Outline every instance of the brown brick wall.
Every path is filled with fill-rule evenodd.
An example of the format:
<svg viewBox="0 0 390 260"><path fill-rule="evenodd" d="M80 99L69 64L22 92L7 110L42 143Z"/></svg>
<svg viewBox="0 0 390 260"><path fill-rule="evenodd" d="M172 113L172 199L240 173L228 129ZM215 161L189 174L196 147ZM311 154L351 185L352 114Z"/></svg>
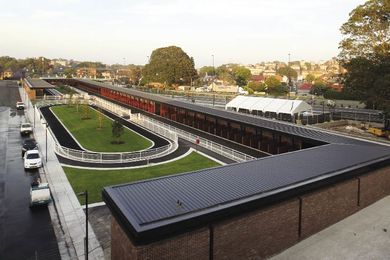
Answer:
<svg viewBox="0 0 390 260"><path fill-rule="evenodd" d="M132 259L136 260L137 258L137 250L134 246L130 241L125 233L122 229L117 222L114 217L111 217L112 221L111 222L111 259L119 260Z"/></svg>
<svg viewBox="0 0 390 260"><path fill-rule="evenodd" d="M358 179L352 179L327 188L322 189L308 194L301 197L302 201L301 238L303 238L311 235L339 221L352 214L358 210Z"/></svg>
<svg viewBox="0 0 390 260"><path fill-rule="evenodd" d="M217 223L213 223L213 253L214 259L261 259L275 254L295 244L301 239L309 236L337 222L354 213L358 210L390 194L390 166L370 172L365 175L324 188L301 196L301 226L299 223L300 199L296 198L265 208ZM112 235L111 245L112 259L209 259L209 251L211 231L206 227L171 238L143 246L134 246L114 219L112 218ZM360 207L357 205L360 192ZM299 225L301 229L301 237L299 237Z"/></svg>
<svg viewBox="0 0 390 260"><path fill-rule="evenodd" d="M150 244L146 246L139 247L138 255L138 259L142 259L169 260L173 259L204 260L209 260L209 228L202 228L197 230L177 236L173 238L167 239L154 243Z"/></svg>
<svg viewBox="0 0 390 260"><path fill-rule="evenodd" d="M111 259L120 260L127 260L148 259L152 260L176 259L184 259L205 260L209 259L209 228L204 228L200 229L171 238L163 240L143 246L137 246L133 245L124 232L115 220L115 218L112 218L111 241Z"/></svg>
<svg viewBox="0 0 390 260"><path fill-rule="evenodd" d="M253 212L230 220L215 224L214 229L214 260L225 259L254 259L263 258L274 254L298 242L299 202L299 201L295 199Z"/></svg>
<svg viewBox="0 0 390 260"><path fill-rule="evenodd" d="M360 182L360 206L365 207L390 194L390 167L383 167L385 168L378 169L360 177L359 176Z"/></svg>

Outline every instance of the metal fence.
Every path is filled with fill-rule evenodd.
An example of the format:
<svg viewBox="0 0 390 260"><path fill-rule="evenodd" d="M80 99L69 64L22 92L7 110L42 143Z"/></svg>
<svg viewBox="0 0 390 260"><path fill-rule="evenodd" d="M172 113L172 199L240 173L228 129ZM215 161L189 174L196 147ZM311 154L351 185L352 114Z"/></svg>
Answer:
<svg viewBox="0 0 390 260"><path fill-rule="evenodd" d="M332 116L333 120L342 120L344 119L358 121L370 123L374 122L377 123L384 123L385 118L383 114L381 113L364 113L353 111L350 112L346 111L340 112L342 111L338 112L332 112Z"/></svg>
<svg viewBox="0 0 390 260"><path fill-rule="evenodd" d="M122 163L139 161L148 160L156 158L161 157L170 153L175 150L178 146L174 142L162 147L150 149L142 151L131 152L127 153L97 153L76 150L61 146L58 142L55 142L55 152L59 155L64 157L70 159L83 162L100 163Z"/></svg>
<svg viewBox="0 0 390 260"><path fill-rule="evenodd" d="M126 108L119 105L106 100L95 96L92 96L90 103L91 104L109 111L115 114L120 117L129 118L131 115L131 110Z"/></svg>
<svg viewBox="0 0 390 260"><path fill-rule="evenodd" d="M100 163L122 163L138 161L148 160L164 156L176 150L178 146L178 138L175 133L159 126L154 126L155 132L172 141L169 144L161 147L139 151L120 153L91 152L79 150L71 149L60 145L54 134L50 128L47 129L54 142L54 149L57 154L61 156L69 159L83 162ZM67 100L63 99L52 100L44 99L38 99L36 105L33 106L26 97L23 101L28 104L26 111L32 119L31 121L45 123L41 118L44 118L40 112L39 107L56 104L65 104ZM106 109L109 107L115 108L115 106L110 106L110 104L105 104L107 106L102 108ZM119 111L114 109L113 113ZM101 105L100 103L95 105ZM127 113L130 110L126 110Z"/></svg>
<svg viewBox="0 0 390 260"><path fill-rule="evenodd" d="M217 143L177 128L165 123L147 117L141 114L137 114L137 116L133 115L131 118L132 121L149 129L153 131L153 129L156 125L166 129L167 131L171 131L176 133L178 137L185 139L207 149L222 155L223 156L238 162L247 161L255 159L255 157L250 156L246 154L235 150Z"/></svg>

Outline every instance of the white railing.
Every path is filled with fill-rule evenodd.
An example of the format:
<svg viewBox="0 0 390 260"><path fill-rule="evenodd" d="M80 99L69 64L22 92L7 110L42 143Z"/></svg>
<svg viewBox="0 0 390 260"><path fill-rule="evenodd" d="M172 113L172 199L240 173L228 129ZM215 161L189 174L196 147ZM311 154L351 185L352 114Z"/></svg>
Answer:
<svg viewBox="0 0 390 260"><path fill-rule="evenodd" d="M54 142L54 147L56 154L69 159L83 162L98 163L122 163L149 160L164 156L176 150L178 146L178 139L175 133L162 130L158 131L159 134L173 141L168 143L170 144L160 147L139 151L119 153L92 152L72 149L60 145L53 132L48 128L50 135ZM59 100L50 100L44 99L36 100L37 102L35 106L33 106L28 98L22 97L23 101L27 104L26 111L31 119L31 122L36 121L35 123L41 122L42 124L46 122L39 119L43 118L38 107L55 104L65 104L67 101L63 99Z"/></svg>
<svg viewBox="0 0 390 260"><path fill-rule="evenodd" d="M160 157L173 151L178 148L178 139L179 137L191 142L196 143L200 146L217 153L232 160L239 162L253 160L257 158L246 154L193 134L159 121L140 114L131 114L131 110L101 98L92 95L89 103L107 110L121 117L129 115L131 121L173 141L169 146L166 151L160 153L157 151L150 154L146 153L154 149L138 152L128 153L123 157L113 157L108 154L105 155L107 156L99 155L103 153L94 153L76 150L64 147L56 147L56 152L67 158L79 158L83 161L106 162L110 163L115 162L126 162L149 159ZM66 103L68 101L60 100L58 102ZM159 149L164 147L156 148L155 149ZM115 153L116 156L119 154Z"/></svg>
<svg viewBox="0 0 390 260"><path fill-rule="evenodd" d="M95 96L92 96L90 104L102 108L111 112L115 114L120 117L130 117L131 115L131 110L119 105L106 100Z"/></svg>
<svg viewBox="0 0 390 260"><path fill-rule="evenodd" d="M160 128L176 133L178 137L182 138L188 141L195 143L200 146L217 153L223 156L238 162L247 161L252 160L256 158L217 143L190 133L167 124L148 117L138 113L136 117L134 113L130 120L153 131L153 127L159 126Z"/></svg>
<svg viewBox="0 0 390 260"><path fill-rule="evenodd" d="M92 152L80 150L73 149L66 147L60 145L53 132L49 127L49 131L54 141L55 145L55 152L59 155L66 158L73 160L84 162L97 163L123 163L139 161L149 160L167 155L177 149L178 146L177 137L176 135L172 136L175 141L171 142L167 145L161 147L148 149L147 150L130 152L117 153ZM40 110L36 115L40 114Z"/></svg>
<svg viewBox="0 0 390 260"><path fill-rule="evenodd" d="M140 161L149 160L161 157L170 153L176 149L175 143L171 143L167 145L161 147L140 151L124 153L95 153L72 149L59 145L58 142L55 142L55 152L59 155L66 158L73 160L84 162L97 163L122 163Z"/></svg>

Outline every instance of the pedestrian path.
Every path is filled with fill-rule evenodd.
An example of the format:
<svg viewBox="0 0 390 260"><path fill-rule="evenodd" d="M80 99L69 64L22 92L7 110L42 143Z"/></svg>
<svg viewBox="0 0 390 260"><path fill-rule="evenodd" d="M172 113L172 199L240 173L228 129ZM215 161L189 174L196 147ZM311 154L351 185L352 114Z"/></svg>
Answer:
<svg viewBox="0 0 390 260"><path fill-rule="evenodd" d="M65 255L66 251L63 247L73 247L77 259L84 259L85 215L83 209L80 204L55 154L54 149L55 144L50 134L47 135L45 127L39 119L35 118L35 123L34 134L39 146L45 162L44 165L45 176L49 183L59 219L65 238L65 242L59 243L60 251L63 254L61 259L72 259L71 255ZM101 247L89 223L89 228L88 241L89 255L89 259L103 259L104 255ZM20 87L20 94L24 103L26 104L26 116L29 118L30 122L34 122L34 114L32 104L27 100L23 89ZM55 218L55 216L50 217Z"/></svg>

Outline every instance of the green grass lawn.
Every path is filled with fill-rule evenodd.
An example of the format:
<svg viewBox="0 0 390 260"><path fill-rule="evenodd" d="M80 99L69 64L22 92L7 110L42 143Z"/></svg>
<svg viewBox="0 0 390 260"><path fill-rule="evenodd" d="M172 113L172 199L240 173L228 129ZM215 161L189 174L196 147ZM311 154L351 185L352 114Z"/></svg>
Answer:
<svg viewBox="0 0 390 260"><path fill-rule="evenodd" d="M64 167L63 168L72 187L75 193L83 192L83 191L88 190L89 199L89 203L99 202L102 201L101 194L103 187L113 185L126 183L168 175L193 171L213 167L219 166L219 164L193 151L190 155L176 161L164 164L142 168L123 170L89 170ZM79 198L80 203L84 204L84 198Z"/></svg>
<svg viewBox="0 0 390 260"><path fill-rule="evenodd" d="M54 88L63 94L68 94L70 95L77 94L77 91L76 91L69 87L64 85L59 85Z"/></svg>
<svg viewBox="0 0 390 260"><path fill-rule="evenodd" d="M134 132L126 128L121 139L125 143L121 144L112 144L113 139L112 134L111 120L105 116L102 116L102 129L98 129L99 125L98 115L97 111L88 107L88 113L91 118L82 120L82 118L85 114L86 106L79 105L78 112L76 105L70 106L65 105L61 106L56 106L52 107L52 110L83 147L89 150L99 152L127 152L143 150L151 146L151 142Z"/></svg>

